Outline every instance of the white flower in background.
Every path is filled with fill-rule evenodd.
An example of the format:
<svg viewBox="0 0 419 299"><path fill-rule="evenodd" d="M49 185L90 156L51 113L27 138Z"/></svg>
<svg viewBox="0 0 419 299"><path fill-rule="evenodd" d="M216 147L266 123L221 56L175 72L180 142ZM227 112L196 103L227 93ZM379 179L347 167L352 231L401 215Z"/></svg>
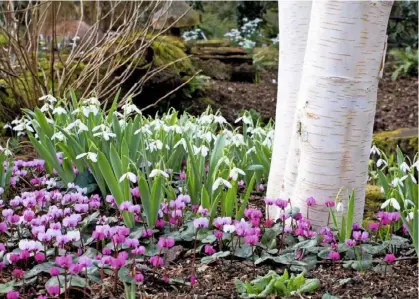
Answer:
<svg viewBox="0 0 419 299"><path fill-rule="evenodd" d="M343 212L343 206L342 202L338 202L336 206L336 211L339 212Z"/></svg>
<svg viewBox="0 0 419 299"><path fill-rule="evenodd" d="M136 135L140 133L144 133L148 135L152 135L152 131L150 130L150 126L146 124L146 125L143 126L134 132L134 135Z"/></svg>
<svg viewBox="0 0 419 299"><path fill-rule="evenodd" d="M210 114L211 115L203 115L199 118L197 120L198 124L205 125L207 125L212 124L212 123L214 119L214 115Z"/></svg>
<svg viewBox="0 0 419 299"><path fill-rule="evenodd" d="M183 138L181 138L174 146L174 148L176 148L180 145L182 145L185 151L187 152L187 147L186 140Z"/></svg>
<svg viewBox="0 0 419 299"><path fill-rule="evenodd" d="M414 219L414 213L413 212L409 212L406 219L408 221L410 221Z"/></svg>
<svg viewBox="0 0 419 299"><path fill-rule="evenodd" d="M225 165L230 166L230 161L228 157L227 156L223 156L221 159L223 160L221 161L225 163Z"/></svg>
<svg viewBox="0 0 419 299"><path fill-rule="evenodd" d="M112 137L116 137L116 134L111 132L111 129L107 126L103 124L93 127L92 132L96 132L98 133L94 133L93 136L98 137L96 136L101 136L107 141ZM97 131L102 130L99 132L97 132Z"/></svg>
<svg viewBox="0 0 419 299"><path fill-rule="evenodd" d="M182 131L183 133L182 127L179 126L179 125L175 125L171 127L173 131L177 133L178 134L182 134Z"/></svg>
<svg viewBox="0 0 419 299"><path fill-rule="evenodd" d="M79 186L73 183L68 183L67 186L68 189L76 189L77 191L78 192L82 194L87 194L87 187L83 188L82 188Z"/></svg>
<svg viewBox="0 0 419 299"><path fill-rule="evenodd" d="M248 132L252 134L252 137L256 136L263 137L267 134L266 133L261 127L257 127L253 128L249 128Z"/></svg>
<svg viewBox="0 0 419 299"><path fill-rule="evenodd" d="M88 127L83 123L82 123L80 119L78 119L68 125L64 130L67 132L70 132L70 130L76 127L78 128L77 133L80 133L84 131L89 131Z"/></svg>
<svg viewBox="0 0 419 299"><path fill-rule="evenodd" d="M89 98L83 101L83 104L91 105L100 106L100 102L96 97L93 97Z"/></svg>
<svg viewBox="0 0 419 299"><path fill-rule="evenodd" d="M244 143L244 138L242 134L236 134L231 137L231 142L237 147L239 147L243 145L246 145L245 141Z"/></svg>
<svg viewBox="0 0 419 299"><path fill-rule="evenodd" d="M45 101L45 100L51 103L57 102L57 99L51 95L47 94L49 95L45 95L39 98L39 101Z"/></svg>
<svg viewBox="0 0 419 299"><path fill-rule="evenodd" d="M150 150L152 152L157 150L161 150L163 148L163 144L162 141L158 140L153 140L155 141L151 141L148 145L148 150Z"/></svg>
<svg viewBox="0 0 419 299"><path fill-rule="evenodd" d="M70 113L73 115L74 115L80 112L80 110L81 109L77 108L75 109Z"/></svg>
<svg viewBox="0 0 419 299"><path fill-rule="evenodd" d="M380 156L380 151L374 144L370 150L370 154L376 154Z"/></svg>
<svg viewBox="0 0 419 299"><path fill-rule="evenodd" d="M154 128L155 132L156 131L160 129L165 125L163 121L159 119L157 119L153 120L150 124L150 127Z"/></svg>
<svg viewBox="0 0 419 299"><path fill-rule="evenodd" d="M383 167L386 167L388 164L386 160L382 159L378 159L376 165L379 169L383 164Z"/></svg>
<svg viewBox="0 0 419 299"><path fill-rule="evenodd" d="M12 129L12 128L11 124L7 123L2 127L5 129L9 129L7 128L11 129Z"/></svg>
<svg viewBox="0 0 419 299"><path fill-rule="evenodd" d="M122 110L123 110L125 114L130 114L134 112L139 113L137 114L142 114L140 108L139 110L137 106L133 104L128 103L122 106Z"/></svg>
<svg viewBox="0 0 419 299"><path fill-rule="evenodd" d="M46 112L54 108L54 106L47 103L45 103L40 109L40 111L45 112Z"/></svg>
<svg viewBox="0 0 419 299"><path fill-rule="evenodd" d="M56 132L58 133L53 134L51 138L51 140L54 140L65 141L66 139L65 135L61 132Z"/></svg>
<svg viewBox="0 0 419 299"><path fill-rule="evenodd" d="M227 123L226 119L220 115L214 115L214 117L213 117L215 122L219 123L221 125Z"/></svg>
<svg viewBox="0 0 419 299"><path fill-rule="evenodd" d="M158 175L161 175L167 178L170 176L165 172L159 169L153 169L150 174L149 177L154 177Z"/></svg>
<svg viewBox="0 0 419 299"><path fill-rule="evenodd" d="M67 112L64 108L61 107L57 107L53 109L52 114L64 115L68 113Z"/></svg>
<svg viewBox="0 0 419 299"><path fill-rule="evenodd" d="M241 121L244 121L242 122L248 125L253 125L253 123L252 119L248 117L245 115L241 117L240 117L234 121L236 122L234 123L237 123Z"/></svg>
<svg viewBox="0 0 419 299"><path fill-rule="evenodd" d="M130 172L128 172L124 174L120 177L119 182L120 183L124 181L125 179L129 179L132 183L136 183L137 181L137 177L134 173Z"/></svg>
<svg viewBox="0 0 419 299"><path fill-rule="evenodd" d="M390 205L392 207L396 210L400 210L400 206L398 202L395 198L389 198L391 199L387 199L381 206L381 209L385 209L386 207Z"/></svg>
<svg viewBox="0 0 419 299"><path fill-rule="evenodd" d="M0 152L2 152L7 156L11 156L12 154L12 152L7 148L3 148L0 144Z"/></svg>
<svg viewBox="0 0 419 299"><path fill-rule="evenodd" d="M224 179L220 177L218 177L214 182L212 188L213 191L217 190L220 185L224 185L225 187L230 188L232 187L231 183Z"/></svg>
<svg viewBox="0 0 419 299"><path fill-rule="evenodd" d="M246 151L246 155L247 155L253 152L256 152L256 150L254 146L252 147L248 150Z"/></svg>
<svg viewBox="0 0 419 299"><path fill-rule="evenodd" d="M193 149L194 155L201 154L202 157L206 157L207 156L209 151L208 147L204 146L206 145L202 145L199 147L195 147L197 146L193 145Z"/></svg>
<svg viewBox="0 0 419 299"><path fill-rule="evenodd" d="M404 207L405 209L409 207L409 206L413 206L414 207L415 205L413 201L409 199L405 199L404 202Z"/></svg>
<svg viewBox="0 0 419 299"><path fill-rule="evenodd" d="M417 171L419 171L419 160L417 160L416 162L415 160L415 164L414 162L411 167L416 167Z"/></svg>
<svg viewBox="0 0 419 299"><path fill-rule="evenodd" d="M232 179L232 180L237 181L238 177L239 174L244 176L246 175L244 171L238 168L234 167L230 172L229 177L233 178Z"/></svg>
<svg viewBox="0 0 419 299"><path fill-rule="evenodd" d="M80 159L86 157L87 157L87 159L92 161L93 162L97 162L97 154L92 152L86 152L88 153L83 153L76 156L76 159Z"/></svg>
<svg viewBox="0 0 419 299"><path fill-rule="evenodd" d="M199 134L199 135L201 138L201 139L205 140L209 143L213 140L217 139L216 138L216 137L212 132L208 131L209 132Z"/></svg>
<svg viewBox="0 0 419 299"><path fill-rule="evenodd" d="M391 183L394 188L395 188L400 185L402 187L404 186L403 182L407 177L408 176L404 176L400 178L395 178L391 181L393 182Z"/></svg>
<svg viewBox="0 0 419 299"><path fill-rule="evenodd" d="M406 162L404 162L399 166L402 171L405 172L405 173L410 171L410 168Z"/></svg>
<svg viewBox="0 0 419 299"><path fill-rule="evenodd" d="M66 235L67 235L67 237L71 240L69 241L76 242L80 240L80 232L79 230L76 230L72 231L68 231Z"/></svg>
<svg viewBox="0 0 419 299"><path fill-rule="evenodd" d="M417 184L417 181L413 174L409 174L410 177L412 181L416 184Z"/></svg>
<svg viewBox="0 0 419 299"><path fill-rule="evenodd" d="M51 124L54 124L54 121L51 119L46 117L46 121ZM32 120L32 123L36 122L34 121L36 120Z"/></svg>
<svg viewBox="0 0 419 299"><path fill-rule="evenodd" d="M23 120L21 123L14 127L13 128L14 131L22 131L27 130L31 132L34 132L34 130L31 126L31 125L30 121L26 120Z"/></svg>
<svg viewBox="0 0 419 299"><path fill-rule="evenodd" d="M44 182L44 185L46 185L48 189L51 188L56 187L57 183L56 184L56 179L54 178L50 178Z"/></svg>
<svg viewBox="0 0 419 299"><path fill-rule="evenodd" d="M99 110L97 106L93 105L88 105L90 106L86 106L82 107L82 112L86 118L87 117L91 114L92 112L95 117L98 114Z"/></svg>

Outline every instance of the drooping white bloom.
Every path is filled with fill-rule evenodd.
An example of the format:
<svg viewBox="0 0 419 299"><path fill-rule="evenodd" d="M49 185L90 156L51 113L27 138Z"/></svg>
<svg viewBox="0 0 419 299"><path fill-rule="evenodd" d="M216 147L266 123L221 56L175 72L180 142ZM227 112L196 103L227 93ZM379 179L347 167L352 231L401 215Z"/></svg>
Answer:
<svg viewBox="0 0 419 299"><path fill-rule="evenodd" d="M231 139L230 139L233 144L237 147L239 147L243 145L246 145L245 141L244 143L244 138L242 134L236 134L232 136Z"/></svg>
<svg viewBox="0 0 419 299"><path fill-rule="evenodd" d="M119 182L120 183L124 181L125 179L129 179L132 183L136 183L137 181L137 177L134 173L130 172L128 172L124 174L120 177Z"/></svg>
<svg viewBox="0 0 419 299"><path fill-rule="evenodd" d="M152 135L152 131L150 130L150 126L146 124L146 125L143 126L134 132L134 135L136 135L140 133L144 133L148 135Z"/></svg>
<svg viewBox="0 0 419 299"><path fill-rule="evenodd" d="M417 181L413 174L409 174L410 177L415 184L417 184Z"/></svg>
<svg viewBox="0 0 419 299"><path fill-rule="evenodd" d="M254 146L252 147L248 150L246 151L246 155L247 155L253 152L256 152L256 148Z"/></svg>
<svg viewBox="0 0 419 299"><path fill-rule="evenodd" d="M201 157L206 157L208 155L209 149L204 145L199 146L201 147L195 147L197 146L193 145L193 149L194 155L202 154L201 155L203 156Z"/></svg>
<svg viewBox="0 0 419 299"><path fill-rule="evenodd" d="M402 171L405 172L405 173L410 171L410 168L406 162L404 162L399 166Z"/></svg>
<svg viewBox="0 0 419 299"><path fill-rule="evenodd" d="M93 97L89 98L83 101L83 104L91 105L100 106L100 102L96 97Z"/></svg>
<svg viewBox="0 0 419 299"><path fill-rule="evenodd" d="M212 124L212 123L214 119L214 115L210 114L211 115L203 115L197 119L198 124L205 125L207 125Z"/></svg>
<svg viewBox="0 0 419 299"><path fill-rule="evenodd" d="M11 156L12 154L12 152L7 148L3 148L0 144L0 152L2 152L7 156Z"/></svg>
<svg viewBox="0 0 419 299"><path fill-rule="evenodd" d="M241 175L246 175L244 171L238 168L234 167L230 172L229 176L233 179L232 180L236 181L238 178L239 173Z"/></svg>
<svg viewBox="0 0 419 299"><path fill-rule="evenodd" d="M185 151L187 152L187 147L186 140L183 138L181 138L174 146L174 148L176 148L180 145L182 145Z"/></svg>
<svg viewBox="0 0 419 299"><path fill-rule="evenodd" d="M387 166L388 164L386 160L382 159L378 159L376 165L378 168L382 166L383 164L383 167Z"/></svg>
<svg viewBox="0 0 419 299"><path fill-rule="evenodd" d="M68 113L67 112L63 107L56 107L52 112L52 114L64 115Z"/></svg>
<svg viewBox="0 0 419 299"><path fill-rule="evenodd" d="M31 132L34 132L34 130L31 126L31 125L30 121L26 121L28 120L21 122L21 123L14 127L13 128L14 131L22 131L27 130Z"/></svg>
<svg viewBox="0 0 419 299"><path fill-rule="evenodd" d="M76 156L76 159L80 159L84 157L87 157L87 159L92 161L93 162L97 162L97 154L92 152L86 152L88 153L83 153Z"/></svg>
<svg viewBox="0 0 419 299"><path fill-rule="evenodd" d="M155 141L151 141L148 145L148 149L152 152L157 150L161 150L163 148L163 144L162 141L158 140L153 140Z"/></svg>
<svg viewBox="0 0 419 299"><path fill-rule="evenodd" d="M47 103L45 103L40 109L40 111L45 112L50 110L54 108L54 106Z"/></svg>
<svg viewBox="0 0 419 299"><path fill-rule="evenodd" d="M53 134L51 138L51 140L57 140L62 141L66 140L66 139L65 135L61 132L56 132L58 133Z"/></svg>
<svg viewBox="0 0 419 299"><path fill-rule="evenodd" d="M98 137L98 136L102 136L104 140L108 141L112 137L116 137L116 134L114 133L109 132L105 131L101 131L103 132L100 132L93 134L93 136Z"/></svg>
<svg viewBox="0 0 419 299"><path fill-rule="evenodd" d="M407 178L407 174L406 176L404 176L400 178L395 178L391 181L393 182L391 183L394 188L395 188L400 185L402 187L404 186L403 181Z"/></svg>
<svg viewBox="0 0 419 299"><path fill-rule="evenodd" d="M213 191L217 190L220 185L224 185L225 187L230 188L232 187L231 183L224 179L220 177L218 177L214 182L212 188Z"/></svg>
<svg viewBox="0 0 419 299"><path fill-rule="evenodd" d="M409 199L405 199L404 202L404 207L405 209L409 207L409 206L413 206L415 205L413 201Z"/></svg>
<svg viewBox="0 0 419 299"><path fill-rule="evenodd" d="M208 131L208 132L201 134L200 133L201 138L205 140L209 143L213 140L217 139L216 138L214 134L212 132Z"/></svg>
<svg viewBox="0 0 419 299"><path fill-rule="evenodd" d="M252 119L248 117L245 115L241 117L240 117L234 121L236 122L234 123L237 123L241 121L244 121L242 122L248 125L253 125L253 123Z"/></svg>
<svg viewBox="0 0 419 299"><path fill-rule="evenodd" d="M343 206L342 202L338 202L336 206L336 211L339 212L343 212Z"/></svg>
<svg viewBox="0 0 419 299"><path fill-rule="evenodd" d="M86 118L87 117L88 117L90 113L93 113L94 117L95 116L98 114L99 110L97 106L93 105L88 105L90 106L86 106L82 107L82 112Z"/></svg>
<svg viewBox="0 0 419 299"><path fill-rule="evenodd" d="M219 115L214 115L214 121L220 124L221 125L227 123L226 119L223 116Z"/></svg>
<svg viewBox="0 0 419 299"><path fill-rule="evenodd" d="M170 176L165 172L159 169L153 169L150 174L149 177L154 177L158 175L162 175L167 178Z"/></svg>
<svg viewBox="0 0 419 299"><path fill-rule="evenodd" d="M45 100L51 103L57 102L57 99L51 95L47 94L49 95L45 95L39 98L39 101L45 101Z"/></svg>
<svg viewBox="0 0 419 299"><path fill-rule="evenodd" d="M376 154L380 156L380 151L374 144L370 150L370 154Z"/></svg>
<svg viewBox="0 0 419 299"><path fill-rule="evenodd" d="M390 205L391 206L396 210L400 210L400 206L398 202L395 198L390 198L388 199L381 205L381 209L385 209L386 207Z"/></svg>
<svg viewBox="0 0 419 299"><path fill-rule="evenodd" d="M78 128L77 133L80 133L84 131L88 131L89 130L87 126L83 123L82 123L80 119L78 119L68 125L64 130L68 132L75 127L77 127Z"/></svg>
<svg viewBox="0 0 419 299"><path fill-rule="evenodd" d="M131 114L133 112L137 112L135 113L141 114L141 110L139 110L137 106L133 104L128 103L122 106L122 110L123 110L125 114Z"/></svg>

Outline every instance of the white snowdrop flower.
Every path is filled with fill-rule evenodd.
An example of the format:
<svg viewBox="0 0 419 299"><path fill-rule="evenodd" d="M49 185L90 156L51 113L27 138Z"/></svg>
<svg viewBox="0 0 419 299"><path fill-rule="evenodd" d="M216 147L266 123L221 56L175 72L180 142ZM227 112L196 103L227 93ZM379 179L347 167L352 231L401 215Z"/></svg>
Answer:
<svg viewBox="0 0 419 299"><path fill-rule="evenodd" d="M389 198L391 199L387 199L381 206L381 209L385 209L386 207L390 205L392 207L396 210L400 210L400 206L398 202L395 198Z"/></svg>
<svg viewBox="0 0 419 299"><path fill-rule="evenodd" d="M387 166L388 164L386 160L382 159L378 159L376 165L379 169L383 164L383 167Z"/></svg>
<svg viewBox="0 0 419 299"><path fill-rule="evenodd" d="M110 128L104 124L99 124L101 125L95 126L92 130L92 132L95 132L100 130L102 131L106 131L110 130Z"/></svg>
<svg viewBox="0 0 419 299"><path fill-rule="evenodd" d="M140 108L139 110L137 106L133 104L128 103L122 106L122 110L123 110L125 114L132 114L130 113L135 112L139 114L142 114Z"/></svg>
<svg viewBox="0 0 419 299"><path fill-rule="evenodd" d="M80 231L78 230L74 230L72 231L68 231L66 235L67 235L67 237L71 240L69 241L76 242L80 240Z"/></svg>
<svg viewBox="0 0 419 299"><path fill-rule="evenodd" d="M234 233L236 229L235 227L236 226L231 224L229 225L230 224L225 224L223 227L223 232L226 233Z"/></svg>
<svg viewBox="0 0 419 299"><path fill-rule="evenodd" d="M137 181L137 177L134 173L130 172L128 172L124 174L120 177L119 182L120 183L124 181L125 179L129 179L132 183L136 183Z"/></svg>
<svg viewBox="0 0 419 299"><path fill-rule="evenodd" d="M140 133L143 133L148 135L152 135L152 130L151 132L150 127L149 125L145 125L143 126L134 132L134 135L136 135Z"/></svg>
<svg viewBox="0 0 419 299"><path fill-rule="evenodd" d="M244 176L246 175L244 171L238 168L234 167L230 172L229 177L233 178L232 179L232 180L237 181L238 177L239 174Z"/></svg>
<svg viewBox="0 0 419 299"><path fill-rule="evenodd" d="M240 117L234 121L236 122L234 123L237 123L241 121L244 121L242 122L248 125L252 125L253 123L252 119L248 117L245 115L241 117Z"/></svg>
<svg viewBox="0 0 419 299"><path fill-rule="evenodd" d="M73 115L74 115L80 112L80 110L81 109L77 108L75 109L70 113Z"/></svg>
<svg viewBox="0 0 419 299"><path fill-rule="evenodd" d="M23 122L18 125L14 127L13 128L14 131L22 131L26 129L27 130L31 132L34 132L34 129L31 127L30 122Z"/></svg>
<svg viewBox="0 0 419 299"><path fill-rule="evenodd" d="M252 129L251 130L252 137L253 136L263 137L267 135L266 134L265 129L264 131L261 127L257 127Z"/></svg>
<svg viewBox="0 0 419 299"><path fill-rule="evenodd" d="M56 133L52 135L51 140L54 140L65 141L66 139L65 135L61 132L56 132Z"/></svg>
<svg viewBox="0 0 419 299"><path fill-rule="evenodd" d="M385 192L385 191L383 187L381 185L380 190L380 191L383 195Z"/></svg>
<svg viewBox="0 0 419 299"><path fill-rule="evenodd" d="M170 176L165 172L159 169L153 169L150 174L149 177L154 177L158 175L161 175L167 178Z"/></svg>
<svg viewBox="0 0 419 299"><path fill-rule="evenodd" d="M215 135L211 132L205 132L207 133L200 134L200 135L202 139L207 141L209 143L213 140L217 139L216 138Z"/></svg>
<svg viewBox="0 0 419 299"><path fill-rule="evenodd" d="M394 178L392 181L391 185L395 188L400 185L402 187L404 186L403 182L407 177L408 176L404 176L401 178Z"/></svg>
<svg viewBox="0 0 419 299"><path fill-rule="evenodd" d="M87 157L87 159L92 161L93 162L97 162L97 154L92 152L86 152L88 153L83 153L76 156L76 159L80 159L84 157Z"/></svg>
<svg viewBox="0 0 419 299"><path fill-rule="evenodd" d="M244 143L244 139L243 135L239 134L236 134L231 137L231 142L237 147L239 147L243 145L246 145L245 141Z"/></svg>
<svg viewBox="0 0 419 299"><path fill-rule="evenodd" d="M419 160L418 160L414 163L413 163L411 167L416 167L417 171L419 171Z"/></svg>
<svg viewBox="0 0 419 299"><path fill-rule="evenodd" d="M12 129L12 126L8 123L7 123L2 127L5 129Z"/></svg>
<svg viewBox="0 0 419 299"><path fill-rule="evenodd" d="M159 140L153 140L155 141L151 141L148 145L148 149L152 152L157 150L161 150L163 147L163 143Z"/></svg>
<svg viewBox="0 0 419 299"><path fill-rule="evenodd" d="M39 101L45 101L45 100L51 103L57 102L57 99L51 95L47 94L49 95L45 95L39 98Z"/></svg>
<svg viewBox="0 0 419 299"><path fill-rule="evenodd" d="M7 148L3 148L0 144L0 152L2 152L7 156L11 156L12 154L12 152Z"/></svg>
<svg viewBox="0 0 419 299"><path fill-rule="evenodd" d="M101 132L100 132L93 134L93 136L98 137L98 136L102 136L104 140L108 141L109 139L110 141L110 138L116 137L116 134L111 132L103 131Z"/></svg>
<svg viewBox="0 0 419 299"><path fill-rule="evenodd" d="M52 114L64 115L68 113L67 112L64 108L61 107L57 107L53 109Z"/></svg>
<svg viewBox="0 0 419 299"><path fill-rule="evenodd" d="M199 147L195 147L197 146L193 145L193 149L194 155L196 155L201 154L202 157L206 157L207 156L209 151L208 147L204 146L206 145L202 145Z"/></svg>
<svg viewBox="0 0 419 299"><path fill-rule="evenodd" d="M100 106L100 102L96 97L93 97L89 98L83 101L83 104L98 106Z"/></svg>
<svg viewBox="0 0 419 299"><path fill-rule="evenodd" d="M165 125L163 121L159 119L157 119L153 120L150 124L150 127L154 128L155 131L159 130Z"/></svg>
<svg viewBox="0 0 419 299"><path fill-rule="evenodd" d="M417 184L417 181L413 174L409 174L410 177L412 181L416 184Z"/></svg>
<svg viewBox="0 0 419 299"><path fill-rule="evenodd" d="M172 125L173 131L174 131L178 134L182 134L183 130L181 129L183 128L178 125L174 125L173 127Z"/></svg>
<svg viewBox="0 0 419 299"><path fill-rule="evenodd" d="M370 154L376 154L380 156L380 151L374 144L370 150Z"/></svg>
<svg viewBox="0 0 419 299"><path fill-rule="evenodd" d="M224 185L225 187L230 188L232 187L231 183L224 179L220 177L218 177L214 182L212 188L213 191L217 190L220 185Z"/></svg>
<svg viewBox="0 0 419 299"><path fill-rule="evenodd" d="M405 173L410 171L410 168L406 162L404 162L399 166L402 171L405 172Z"/></svg>
<svg viewBox="0 0 419 299"><path fill-rule="evenodd" d="M222 157L222 161L225 165L230 166L230 161L228 157L227 156L223 156L225 157Z"/></svg>
<svg viewBox="0 0 419 299"><path fill-rule="evenodd" d="M82 112L86 118L87 117L91 114L92 112L95 117L98 114L99 110L97 106L93 105L88 105L90 106L86 106L82 107Z"/></svg>
<svg viewBox="0 0 419 299"><path fill-rule="evenodd" d="M413 212L409 212L407 216L406 220L409 221L414 219L414 213Z"/></svg>
<svg viewBox="0 0 419 299"><path fill-rule="evenodd" d="M413 201L409 199L405 199L404 202L404 207L405 209L409 207L410 206L415 206L415 205Z"/></svg>
<svg viewBox="0 0 419 299"><path fill-rule="evenodd" d="M187 147L186 140L183 138L181 138L174 146L174 148L176 148L180 145L182 145L185 151L187 152Z"/></svg>
<svg viewBox="0 0 419 299"><path fill-rule="evenodd" d="M219 115L214 115L214 121L221 125L227 123L226 119L223 116Z"/></svg>
<svg viewBox="0 0 419 299"><path fill-rule="evenodd" d="M45 112L46 112L54 108L53 105L51 105L47 103L45 103L40 109L40 111Z"/></svg>
<svg viewBox="0 0 419 299"><path fill-rule="evenodd" d="M343 206L342 202L338 202L336 206L336 211L339 212L343 212Z"/></svg>
<svg viewBox="0 0 419 299"><path fill-rule="evenodd" d="M212 124L212 123L214 119L214 115L210 114L211 115L203 115L197 120L199 124L203 125L207 125Z"/></svg>
<svg viewBox="0 0 419 299"><path fill-rule="evenodd" d="M46 121L50 124L54 124L54 120L51 119L46 117Z"/></svg>

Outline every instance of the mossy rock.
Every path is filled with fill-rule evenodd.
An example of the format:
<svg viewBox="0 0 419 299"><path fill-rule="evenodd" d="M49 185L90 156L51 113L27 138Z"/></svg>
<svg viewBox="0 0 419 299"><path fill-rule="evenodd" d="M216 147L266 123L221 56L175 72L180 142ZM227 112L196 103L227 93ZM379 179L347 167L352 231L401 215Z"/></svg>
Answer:
<svg viewBox="0 0 419 299"><path fill-rule="evenodd" d="M204 40L190 41L187 43L187 47L190 48L194 47L199 48L212 48L225 47L229 47L233 46L233 44L231 40L221 39L213 39L211 40Z"/></svg>
<svg viewBox="0 0 419 299"><path fill-rule="evenodd" d="M364 220L372 220L376 219L376 214L379 210L382 203L384 202L385 198L384 194L381 192L381 188L379 186L371 185L367 185L366 188L365 200L364 215Z"/></svg>
<svg viewBox="0 0 419 299"><path fill-rule="evenodd" d="M397 146L401 149L403 153L407 155L412 159L418 151L418 128L402 128L397 130L391 131L381 132L373 135L373 143L378 148L388 154L396 152Z"/></svg>
<svg viewBox="0 0 419 299"><path fill-rule="evenodd" d="M193 58L192 61L195 68L202 71L202 74L210 77L217 80L229 80L231 79L232 71L232 66L228 64L222 62L218 60L202 60L197 58Z"/></svg>

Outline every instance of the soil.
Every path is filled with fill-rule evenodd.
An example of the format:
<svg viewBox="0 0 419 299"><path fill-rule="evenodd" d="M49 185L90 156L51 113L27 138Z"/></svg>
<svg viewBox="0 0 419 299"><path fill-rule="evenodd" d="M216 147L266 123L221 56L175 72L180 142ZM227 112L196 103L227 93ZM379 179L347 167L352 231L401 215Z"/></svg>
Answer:
<svg viewBox="0 0 419 299"><path fill-rule="evenodd" d="M265 122L275 118L275 113L277 90L277 70L266 71L262 74L260 83L234 82L214 80L203 97L205 100L200 99L194 102L188 111L194 114L199 114L203 112L209 103L215 110L220 110L222 114L229 122L234 123L234 120L238 118L242 110L246 110L253 109L258 112ZM377 103L377 109L374 130L376 132L398 129L399 128L409 128L418 126L418 79L415 77L400 77L394 81L391 80L393 65L389 61L385 67L384 75L379 84Z"/></svg>

